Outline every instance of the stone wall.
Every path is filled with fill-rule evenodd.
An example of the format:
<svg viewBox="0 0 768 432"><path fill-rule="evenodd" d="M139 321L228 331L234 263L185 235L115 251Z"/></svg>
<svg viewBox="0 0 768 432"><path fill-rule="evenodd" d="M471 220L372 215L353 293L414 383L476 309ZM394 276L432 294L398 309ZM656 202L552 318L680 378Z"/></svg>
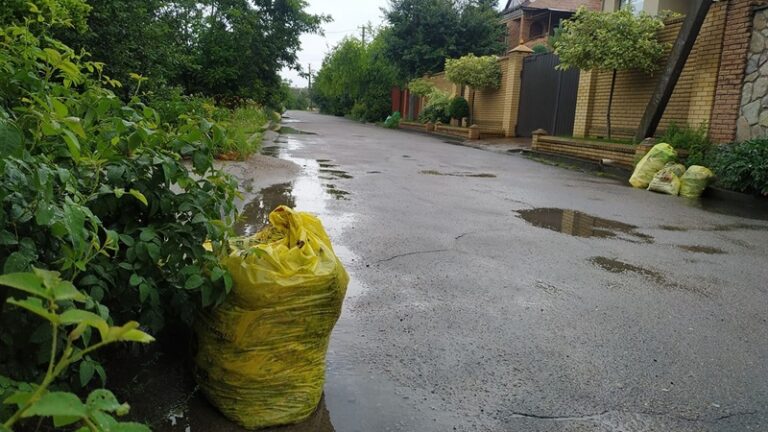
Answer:
<svg viewBox="0 0 768 432"><path fill-rule="evenodd" d="M756 11L754 16L744 81L742 89L739 117L737 122L736 139L739 141L768 136L768 7Z"/></svg>

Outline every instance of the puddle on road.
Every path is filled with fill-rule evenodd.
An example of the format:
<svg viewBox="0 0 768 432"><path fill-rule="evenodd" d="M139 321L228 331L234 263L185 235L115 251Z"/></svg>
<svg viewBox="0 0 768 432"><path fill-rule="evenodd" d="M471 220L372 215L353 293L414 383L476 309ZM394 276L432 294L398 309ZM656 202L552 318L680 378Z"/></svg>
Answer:
<svg viewBox="0 0 768 432"><path fill-rule="evenodd" d="M266 146L261 148L260 153L261 154L266 156L275 157L279 157L280 150L281 146Z"/></svg>
<svg viewBox="0 0 768 432"><path fill-rule="evenodd" d="M678 248L690 252L697 253L714 255L719 254L727 254L724 250L714 247L695 245L679 245Z"/></svg>
<svg viewBox="0 0 768 432"><path fill-rule="evenodd" d="M420 174L428 175L443 176L461 177L482 178L494 178L498 177L494 174L486 173L459 172L442 172L434 170L425 170L420 172Z"/></svg>
<svg viewBox="0 0 768 432"><path fill-rule="evenodd" d="M637 243L653 243L653 237L637 231L638 227L633 225L594 216L574 210L551 208L539 208L528 210L521 210L517 211L522 219L535 226L577 237L588 238L602 238L617 239Z"/></svg>
<svg viewBox="0 0 768 432"><path fill-rule="evenodd" d="M283 135L317 135L316 133L312 132L305 131L299 130L289 126L282 126L277 132Z"/></svg>
<svg viewBox="0 0 768 432"><path fill-rule="evenodd" d="M286 205L292 208L296 207L296 200L292 193L292 183L283 183L270 186L261 190L257 195L257 197L246 205L241 212L241 216L235 225L235 231L238 235L245 236L249 236L254 234L265 227L269 222L268 216L270 212L280 205Z"/></svg>
<svg viewBox="0 0 768 432"><path fill-rule="evenodd" d="M594 257L589 259L590 262L600 268L609 272L617 274L632 273L637 274L651 280L659 285L668 286L677 286L677 285L669 282L661 273L638 266L633 265L616 259L612 259L605 257Z"/></svg>

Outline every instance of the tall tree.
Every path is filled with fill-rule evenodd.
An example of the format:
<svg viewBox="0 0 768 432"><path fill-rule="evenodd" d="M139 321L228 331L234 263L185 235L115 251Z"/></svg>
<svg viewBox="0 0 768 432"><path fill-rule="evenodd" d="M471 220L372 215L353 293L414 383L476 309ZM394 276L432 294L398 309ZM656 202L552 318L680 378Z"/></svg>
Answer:
<svg viewBox="0 0 768 432"><path fill-rule="evenodd" d="M440 72L444 67L445 59L460 57L470 53L481 55L499 54L503 48L503 30L497 10L498 0L470 0L458 2L451 0L391 0L388 9L383 10L389 27L386 37L387 54L392 62L397 65L403 78L408 79L428 73Z"/></svg>
<svg viewBox="0 0 768 432"><path fill-rule="evenodd" d="M132 72L151 78L150 82L183 87L185 91L199 93L210 96L236 96L253 98L265 104L275 106L279 105L281 79L278 72L285 67L296 67L301 34L319 32L321 24L331 19L327 16L310 14L305 11L308 3L304 0L90 0L91 11L88 20L90 30L84 34L69 31L59 36L71 45L91 52L94 59L107 63L106 74L125 83Z"/></svg>
<svg viewBox="0 0 768 432"><path fill-rule="evenodd" d="M322 111L337 115L350 115L361 120L370 121L380 120L391 114L390 97L391 87L397 83L397 71L384 54L386 31L375 36L372 42L364 45L358 38L347 38L334 48L325 58L314 85L312 96Z"/></svg>

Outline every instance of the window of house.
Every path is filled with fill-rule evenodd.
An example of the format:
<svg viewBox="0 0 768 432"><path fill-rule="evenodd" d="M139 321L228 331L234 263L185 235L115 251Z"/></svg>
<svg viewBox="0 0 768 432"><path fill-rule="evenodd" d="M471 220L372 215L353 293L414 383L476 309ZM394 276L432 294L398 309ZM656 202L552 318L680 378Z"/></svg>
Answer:
<svg viewBox="0 0 768 432"><path fill-rule="evenodd" d="M619 9L626 7L631 5L636 14L644 10L644 0L619 0L618 5Z"/></svg>
<svg viewBox="0 0 768 432"><path fill-rule="evenodd" d="M535 39L541 37L545 35L545 31L544 24L541 22L533 22L530 27L529 34L529 39Z"/></svg>

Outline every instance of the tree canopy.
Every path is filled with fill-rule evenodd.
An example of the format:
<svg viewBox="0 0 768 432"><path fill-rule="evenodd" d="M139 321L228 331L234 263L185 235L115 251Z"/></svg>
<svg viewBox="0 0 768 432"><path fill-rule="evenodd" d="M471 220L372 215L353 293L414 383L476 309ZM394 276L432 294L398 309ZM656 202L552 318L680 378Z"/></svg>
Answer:
<svg viewBox="0 0 768 432"><path fill-rule="evenodd" d="M391 88L398 83L396 69L385 55L385 39L386 31L376 35L371 43L366 45L356 38L346 38L327 55L317 76L313 89L313 97L322 112L338 115L349 115L360 120L371 121L380 120L391 114L390 97Z"/></svg>
<svg viewBox="0 0 768 432"><path fill-rule="evenodd" d="M486 56L478 57L472 54L470 54L457 59L447 59L445 67L446 78L450 81L456 84L469 86L474 89L497 89L501 81L502 72L496 56Z"/></svg>
<svg viewBox="0 0 768 432"><path fill-rule="evenodd" d="M458 2L451 0L391 0L388 8L383 10L388 24L388 30L386 34L386 52L391 61L397 65L400 75L407 79L443 70L446 58L458 57L470 53L481 55L499 54L504 50L503 37L505 31L497 11L498 0L471 0Z"/></svg>
<svg viewBox="0 0 768 432"><path fill-rule="evenodd" d="M609 140L612 134L611 114L617 71L628 70L636 70L650 73L658 69L660 61L669 45L658 41L658 31L664 27L662 19L641 12L638 16L629 6L616 12L606 13L580 8L572 19L564 21L554 44L556 53L560 59L559 69L576 68L599 71L611 71L612 75L606 118L607 133Z"/></svg>
<svg viewBox="0 0 768 432"><path fill-rule="evenodd" d="M555 52L560 58L560 68L577 68L588 70L608 71L617 70L638 70L646 72L654 72L659 66L659 62L668 46L660 42L657 37L658 32L664 25L661 20L644 13L637 15L628 7L612 13L606 13L580 8L572 19L564 21L555 44Z"/></svg>
<svg viewBox="0 0 768 432"><path fill-rule="evenodd" d="M285 67L296 67L301 33L319 33L323 23L331 19L326 16L306 13L306 0L89 0L90 14L70 5L84 2L80 0L47 1L67 5L75 19L87 15L87 30L64 29L56 35L74 48L82 48L91 53L93 59L106 63L105 74L124 83L128 83L131 72L147 77L154 87L179 86L186 92L221 97L235 96L249 98L270 106L279 106L281 80L278 72Z"/></svg>

